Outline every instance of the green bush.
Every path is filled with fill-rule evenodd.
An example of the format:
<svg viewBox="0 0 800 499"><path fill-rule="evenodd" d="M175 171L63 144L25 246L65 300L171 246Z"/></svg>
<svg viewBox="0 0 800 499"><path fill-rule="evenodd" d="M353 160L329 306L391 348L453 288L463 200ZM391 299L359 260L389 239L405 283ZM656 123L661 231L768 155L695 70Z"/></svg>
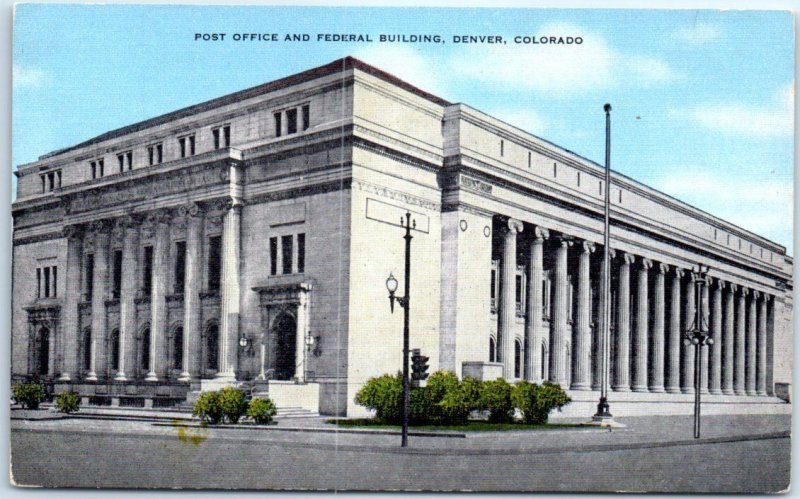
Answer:
<svg viewBox="0 0 800 499"><path fill-rule="evenodd" d="M245 393L240 389L231 387L227 387L220 390L218 399L221 412L227 421L232 424L236 424L247 412L248 406Z"/></svg>
<svg viewBox="0 0 800 499"><path fill-rule="evenodd" d="M271 422L277 411L275 404L268 398L260 398L256 397L251 400L248 406L246 414L249 417L257 424L267 424Z"/></svg>
<svg viewBox="0 0 800 499"><path fill-rule="evenodd" d="M77 412L79 409L80 399L77 393L68 391L57 394L55 398L55 406L58 411L65 414L71 414Z"/></svg>
<svg viewBox="0 0 800 499"><path fill-rule="evenodd" d="M218 424L222 421L223 413L220 403L219 396L219 392L213 391L208 391L200 394L200 396L193 406L193 416L198 416L201 420L210 424Z"/></svg>
<svg viewBox="0 0 800 499"><path fill-rule="evenodd" d="M461 424L466 423L472 410L479 407L482 382L473 378L467 377L457 385L449 384L439 404L442 416L442 424Z"/></svg>
<svg viewBox="0 0 800 499"><path fill-rule="evenodd" d="M12 386L12 395L15 402L19 404L25 409L38 409L40 404L44 400L45 394L44 386L38 383L22 383Z"/></svg>
<svg viewBox="0 0 800 499"><path fill-rule="evenodd" d="M485 410L489 410L489 422L505 423L512 420L514 412L514 406L511 399L512 386L501 377L493 381L484 381L480 389L479 408Z"/></svg>
<svg viewBox="0 0 800 499"><path fill-rule="evenodd" d="M511 394L513 405L522 412L524 422L530 424L546 424L550 413L554 409L560 410L565 405L571 401L569 397L559 385L546 381L541 385L533 384L526 381L520 381L514 387Z"/></svg>
<svg viewBox="0 0 800 499"><path fill-rule="evenodd" d="M357 393L355 399L356 403L367 408L375 411L377 419L388 423L400 423L402 420L402 398L403 390L402 375L398 373L397 375L385 375L375 378L371 378L367 382Z"/></svg>

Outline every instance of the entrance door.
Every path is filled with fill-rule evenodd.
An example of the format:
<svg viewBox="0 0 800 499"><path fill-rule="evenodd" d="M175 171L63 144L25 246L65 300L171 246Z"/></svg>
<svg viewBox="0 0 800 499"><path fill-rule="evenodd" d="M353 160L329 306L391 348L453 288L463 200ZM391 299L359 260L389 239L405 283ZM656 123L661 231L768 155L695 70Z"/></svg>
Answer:
<svg viewBox="0 0 800 499"><path fill-rule="evenodd" d="M37 354L36 373L43 376L47 375L49 372L49 329L43 327L38 331L37 346Z"/></svg>
<svg viewBox="0 0 800 499"><path fill-rule="evenodd" d="M272 332L273 336L276 340L275 365L275 370L274 379L281 380L289 380L295 375L296 363L296 320L288 314L284 314L276 320Z"/></svg>

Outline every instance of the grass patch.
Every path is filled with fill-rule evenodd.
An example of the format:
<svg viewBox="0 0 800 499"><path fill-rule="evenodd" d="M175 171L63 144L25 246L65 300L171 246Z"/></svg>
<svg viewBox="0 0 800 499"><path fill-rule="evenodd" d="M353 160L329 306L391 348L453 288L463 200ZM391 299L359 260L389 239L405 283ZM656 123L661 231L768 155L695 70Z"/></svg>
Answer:
<svg viewBox="0 0 800 499"><path fill-rule="evenodd" d="M581 427L580 424L561 423L557 424L546 424L540 425L517 422L513 423L491 423L487 421L470 421L465 424L441 426L442 425L410 425L410 429L417 430L454 431L468 432L466 431L508 431L531 430L544 430L564 428L572 428ZM390 429L401 429L400 425L389 424L375 419L365 418L361 419L335 419L327 420L326 423L335 425L344 428L367 428Z"/></svg>

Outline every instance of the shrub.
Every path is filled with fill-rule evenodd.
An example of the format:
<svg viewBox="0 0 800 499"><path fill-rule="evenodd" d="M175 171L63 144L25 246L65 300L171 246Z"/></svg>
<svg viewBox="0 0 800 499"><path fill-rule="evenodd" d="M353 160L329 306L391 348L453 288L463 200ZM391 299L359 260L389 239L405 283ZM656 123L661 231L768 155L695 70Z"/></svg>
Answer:
<svg viewBox="0 0 800 499"><path fill-rule="evenodd" d="M397 375L385 375L375 378L370 378L364 386L356 393L355 402L360 405L375 411L377 419L388 423L400 423L402 420L402 398L403 390L402 375L398 373Z"/></svg>
<svg viewBox="0 0 800 499"><path fill-rule="evenodd" d="M45 394L45 389L40 383L22 383L13 386L12 390L12 394L14 401L26 409L38 409L40 403L44 400Z"/></svg>
<svg viewBox="0 0 800 499"><path fill-rule="evenodd" d="M200 396L193 406L193 416L197 416L203 421L212 424L219 424L222 420L223 414L219 399L219 393L215 391L208 391L200 394Z"/></svg>
<svg viewBox="0 0 800 499"><path fill-rule="evenodd" d="M469 415L472 410L478 408L480 404L480 390L482 385L481 381L468 377L456 385L449 385L442 398L439 404L442 415L442 424L464 424L468 419Z"/></svg>
<svg viewBox="0 0 800 499"><path fill-rule="evenodd" d="M244 391L231 387L227 387L220 390L218 399L220 410L227 421L232 424L235 424L247 413L248 405Z"/></svg>
<svg viewBox="0 0 800 499"><path fill-rule="evenodd" d="M479 404L479 408L489 411L489 421L500 423L510 422L513 418L514 408L511 399L512 386L503 379L499 378L493 381L484 381L481 386Z"/></svg>
<svg viewBox="0 0 800 499"><path fill-rule="evenodd" d="M77 393L69 391L65 391L55 396L55 406L58 411L65 414L71 414L77 412L79 409L80 399Z"/></svg>
<svg viewBox="0 0 800 499"><path fill-rule="evenodd" d="M277 411L275 404L268 398L260 398L256 397L251 400L248 406L246 414L249 417L257 424L267 424L271 422Z"/></svg>
<svg viewBox="0 0 800 499"><path fill-rule="evenodd" d="M526 381L520 381L514 387L511 395L514 406L520 409L522 413L524 422L530 424L546 424L550 413L554 408L559 410L571 400L559 385L546 381L541 385L532 384Z"/></svg>

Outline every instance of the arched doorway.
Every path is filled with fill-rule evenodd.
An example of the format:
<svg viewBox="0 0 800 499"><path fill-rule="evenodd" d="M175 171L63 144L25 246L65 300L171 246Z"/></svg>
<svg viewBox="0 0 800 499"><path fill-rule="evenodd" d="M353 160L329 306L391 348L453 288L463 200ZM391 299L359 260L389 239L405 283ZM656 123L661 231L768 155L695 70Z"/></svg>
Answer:
<svg viewBox="0 0 800 499"><path fill-rule="evenodd" d="M277 318L272 327L272 334L276 341L275 360L275 373L274 378L278 380L288 380L295 376L296 362L296 338L297 330L295 318L288 314L284 314Z"/></svg>
<svg viewBox="0 0 800 499"><path fill-rule="evenodd" d="M49 373L49 360L50 332L47 327L42 327L37 331L36 342L36 354L35 373L39 375L44 376Z"/></svg>

